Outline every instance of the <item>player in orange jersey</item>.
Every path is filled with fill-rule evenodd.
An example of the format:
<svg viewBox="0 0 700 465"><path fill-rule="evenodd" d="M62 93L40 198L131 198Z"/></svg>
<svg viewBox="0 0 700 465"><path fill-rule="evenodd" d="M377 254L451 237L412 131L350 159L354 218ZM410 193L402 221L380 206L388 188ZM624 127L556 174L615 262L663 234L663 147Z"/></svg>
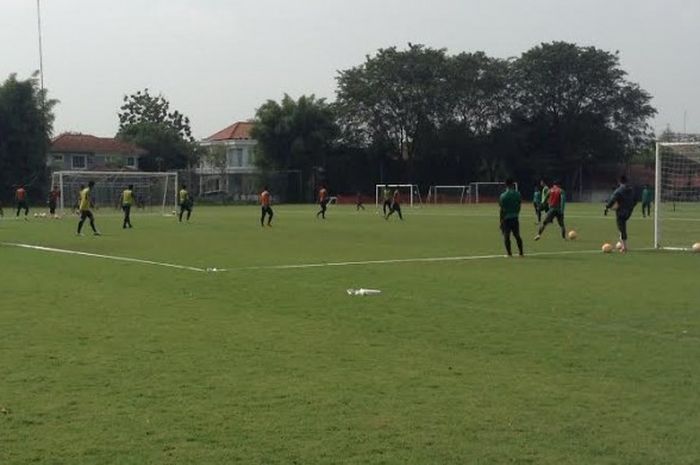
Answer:
<svg viewBox="0 0 700 465"><path fill-rule="evenodd" d="M318 194L320 210L316 215L318 219L319 215L320 215L322 219L325 219L325 214L327 210L328 198L328 192L326 186L322 185L320 189Z"/></svg>
<svg viewBox="0 0 700 465"><path fill-rule="evenodd" d="M263 228L264 226L266 216L268 216L267 225L271 227L271 223L273 216L273 211L271 207L271 195L269 191L268 186L264 186L263 190L260 195L261 210L261 214L260 223Z"/></svg>

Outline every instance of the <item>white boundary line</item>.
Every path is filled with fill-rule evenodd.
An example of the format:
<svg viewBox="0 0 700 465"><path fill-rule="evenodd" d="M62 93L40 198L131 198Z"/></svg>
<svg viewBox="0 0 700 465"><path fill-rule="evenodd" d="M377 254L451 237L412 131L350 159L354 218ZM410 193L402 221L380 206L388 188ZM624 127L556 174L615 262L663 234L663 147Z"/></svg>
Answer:
<svg viewBox="0 0 700 465"><path fill-rule="evenodd" d="M280 270L303 269L330 267L361 266L389 264L424 263L449 262L500 259L507 259L506 255L500 254L461 256L426 257L413 258L357 261L310 263L302 264L274 265L253 266L234 268L202 268L142 259L101 254L49 247L18 243L0 242L1 246L13 247L48 252L82 256L156 266L198 272L225 272L263 270ZM601 250L576 250L570 251L535 252L526 255L526 257L534 257L591 254L601 254ZM634 249L640 251L656 250L652 248Z"/></svg>
<svg viewBox="0 0 700 465"><path fill-rule="evenodd" d="M1 242L0 245L4 246L28 249L47 252L74 255L119 261L177 269L198 272L206 272L207 270L195 267L141 259L136 258L115 256L63 249L41 246L27 244L15 243Z"/></svg>

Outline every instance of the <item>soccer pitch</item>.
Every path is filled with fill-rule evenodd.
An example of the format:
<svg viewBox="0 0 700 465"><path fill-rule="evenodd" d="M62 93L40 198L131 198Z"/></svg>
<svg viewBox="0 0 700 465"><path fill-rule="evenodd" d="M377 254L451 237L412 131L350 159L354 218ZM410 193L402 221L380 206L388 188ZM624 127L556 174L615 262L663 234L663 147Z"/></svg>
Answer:
<svg viewBox="0 0 700 465"><path fill-rule="evenodd" d="M495 206L404 208L405 221L384 221L369 204L363 213L348 207L331 206L326 221L315 219L315 206L276 206L273 228L260 228L258 207L195 207L191 224L180 224L172 217L132 214L134 230L123 230L117 213L95 212L102 237L75 237L76 218L0 221L2 303L0 309L0 463L103 464L317 464L340 463L395 464L695 464L700 456L700 295L698 254L652 251L652 223L637 210L629 225L631 253L602 255L600 244L617 240L614 217L602 217L602 205L569 204L566 225L579 233L579 240L563 242L552 225L537 243L531 205L525 205L521 221L527 258L505 259ZM348 296L346 288L380 288L379 296ZM7 244L26 244L95 255L81 255L23 248ZM700 223L688 221L687 229L698 232Z"/></svg>

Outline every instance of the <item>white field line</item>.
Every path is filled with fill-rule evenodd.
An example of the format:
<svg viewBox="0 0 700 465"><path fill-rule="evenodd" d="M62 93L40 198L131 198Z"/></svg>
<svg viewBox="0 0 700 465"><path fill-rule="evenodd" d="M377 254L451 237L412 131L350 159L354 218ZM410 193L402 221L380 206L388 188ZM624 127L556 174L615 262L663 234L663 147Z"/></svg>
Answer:
<svg viewBox="0 0 700 465"><path fill-rule="evenodd" d="M453 256L447 257L429 257L398 259L372 260L360 261L332 262L280 265L257 266L228 269L218 269L218 271L266 270L306 269L308 268L331 267L359 266L389 264L419 263L442 262L470 261L475 260L505 259L508 257L503 254L494 254L490 255ZM534 253L526 254L526 257L553 256L603 253L599 250L579 250L573 251L538 252ZM637 250L653 250L651 249L634 249Z"/></svg>
<svg viewBox="0 0 700 465"><path fill-rule="evenodd" d="M142 259L127 257L116 256L100 254L64 249L55 248L28 244L2 242L0 245L10 247L14 247L34 250L47 252L81 256L104 259L118 261L149 265L177 269L198 272L206 272L207 270L201 268L189 266L168 263Z"/></svg>

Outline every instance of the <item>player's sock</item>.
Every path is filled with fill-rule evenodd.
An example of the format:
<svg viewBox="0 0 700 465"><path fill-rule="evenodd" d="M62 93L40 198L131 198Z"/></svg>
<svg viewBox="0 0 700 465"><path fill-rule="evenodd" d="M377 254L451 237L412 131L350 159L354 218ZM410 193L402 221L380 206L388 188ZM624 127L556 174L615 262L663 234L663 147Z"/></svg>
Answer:
<svg viewBox="0 0 700 465"><path fill-rule="evenodd" d="M508 256L512 256L511 240L510 239L509 235L506 235L504 239L504 242L507 253Z"/></svg>

